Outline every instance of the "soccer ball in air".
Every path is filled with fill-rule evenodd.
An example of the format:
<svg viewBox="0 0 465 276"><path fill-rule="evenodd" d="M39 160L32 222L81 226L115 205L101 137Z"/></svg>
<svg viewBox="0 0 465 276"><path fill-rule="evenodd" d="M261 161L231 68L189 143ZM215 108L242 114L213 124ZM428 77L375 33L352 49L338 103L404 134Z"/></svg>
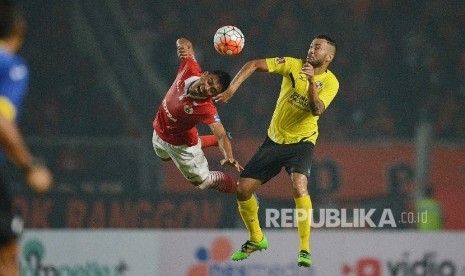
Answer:
<svg viewBox="0 0 465 276"><path fill-rule="evenodd" d="M240 29L234 26L230 25L224 26L219 28L216 32L214 36L214 46L217 52L222 55L227 56L233 56L239 54L242 50L244 46L245 40L244 36Z"/></svg>

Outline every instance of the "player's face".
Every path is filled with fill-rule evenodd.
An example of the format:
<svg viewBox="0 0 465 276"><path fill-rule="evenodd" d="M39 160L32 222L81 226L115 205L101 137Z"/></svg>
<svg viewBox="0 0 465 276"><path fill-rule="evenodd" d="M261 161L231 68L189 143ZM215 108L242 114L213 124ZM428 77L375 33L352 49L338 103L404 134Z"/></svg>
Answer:
<svg viewBox="0 0 465 276"><path fill-rule="evenodd" d="M309 48L307 55L307 62L308 62L314 67L321 67L324 63L329 53L328 51L328 47L330 47L325 39L314 39L310 45Z"/></svg>
<svg viewBox="0 0 465 276"><path fill-rule="evenodd" d="M200 79L195 82L191 87L190 94L197 97L205 97L207 98L215 96L221 92L222 87L220 83L219 84L219 79L217 75L213 74L211 74L208 72L204 72L200 78Z"/></svg>

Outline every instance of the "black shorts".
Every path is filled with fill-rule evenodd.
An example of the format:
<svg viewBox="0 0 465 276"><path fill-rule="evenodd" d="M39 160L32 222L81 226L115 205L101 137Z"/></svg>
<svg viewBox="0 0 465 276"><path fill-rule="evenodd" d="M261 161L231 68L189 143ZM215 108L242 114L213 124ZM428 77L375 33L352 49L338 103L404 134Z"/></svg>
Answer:
<svg viewBox="0 0 465 276"><path fill-rule="evenodd" d="M314 149L314 144L310 142L301 142L293 144L277 144L267 137L256 153L247 164L240 176L243 178L251 178L260 180L263 184L281 172L282 167L284 167L289 175L294 172L304 174L309 180Z"/></svg>
<svg viewBox="0 0 465 276"><path fill-rule="evenodd" d="M9 197L7 188L2 176L0 172L0 246L18 238L21 234L23 230L23 223L22 219L18 216L13 215L11 208L11 202Z"/></svg>
<svg viewBox="0 0 465 276"><path fill-rule="evenodd" d="M0 209L0 246L14 240L18 239L22 233L23 229L23 221L18 215L14 215L10 212L6 212Z"/></svg>

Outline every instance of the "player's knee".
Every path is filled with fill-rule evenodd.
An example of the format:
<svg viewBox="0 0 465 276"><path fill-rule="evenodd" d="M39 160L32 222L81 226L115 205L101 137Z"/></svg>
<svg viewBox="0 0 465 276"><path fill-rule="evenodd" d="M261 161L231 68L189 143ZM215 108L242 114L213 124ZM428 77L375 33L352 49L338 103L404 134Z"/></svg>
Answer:
<svg viewBox="0 0 465 276"><path fill-rule="evenodd" d="M292 186L293 190L294 190L299 193L304 193L302 194L308 193L308 176L304 174L296 172L295 172L291 174Z"/></svg>
<svg viewBox="0 0 465 276"><path fill-rule="evenodd" d="M247 199L251 197L253 195L254 191L250 186L244 185L240 185L240 184L236 186L236 195L241 198L245 198Z"/></svg>

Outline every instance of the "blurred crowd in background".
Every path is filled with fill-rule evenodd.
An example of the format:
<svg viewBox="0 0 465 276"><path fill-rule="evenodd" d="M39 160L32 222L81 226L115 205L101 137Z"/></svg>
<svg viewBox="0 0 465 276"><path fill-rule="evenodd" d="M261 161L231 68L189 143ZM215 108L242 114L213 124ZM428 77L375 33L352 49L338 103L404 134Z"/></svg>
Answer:
<svg viewBox="0 0 465 276"><path fill-rule="evenodd" d="M319 33L327 34L338 42L338 53L330 68L340 80L339 93L327 112L320 119L321 139L325 141L367 141L411 139L420 118L433 121L435 138L455 142L465 141L465 51L464 47L465 1L397 1L393 0L315 1L268 1L258 2L241 0L230 2L200 1L178 1L119 0L126 13L133 37L143 52L146 59L167 85L171 85L179 63L175 50L175 40L183 35L193 41L199 60L204 70L222 69L234 76L248 59L278 56L293 56L305 58L309 43ZM153 108L153 114L144 114L146 120L141 124L149 130L143 134L133 128L123 107L113 99L111 89L98 82L95 61L80 54L70 26L71 19L61 5L48 5L45 9L33 1L26 1L30 28L23 53L31 65L32 83L22 124L25 134L39 136L150 136L151 120L165 91L153 91L152 102L146 102ZM265 134L279 90L280 77L276 75L254 76L243 85L231 103L220 107L220 115L225 125L237 136L255 136L262 138ZM237 25L243 32L246 39L244 51L238 56L230 58L220 56L214 50L212 42L214 33L221 25Z"/></svg>

